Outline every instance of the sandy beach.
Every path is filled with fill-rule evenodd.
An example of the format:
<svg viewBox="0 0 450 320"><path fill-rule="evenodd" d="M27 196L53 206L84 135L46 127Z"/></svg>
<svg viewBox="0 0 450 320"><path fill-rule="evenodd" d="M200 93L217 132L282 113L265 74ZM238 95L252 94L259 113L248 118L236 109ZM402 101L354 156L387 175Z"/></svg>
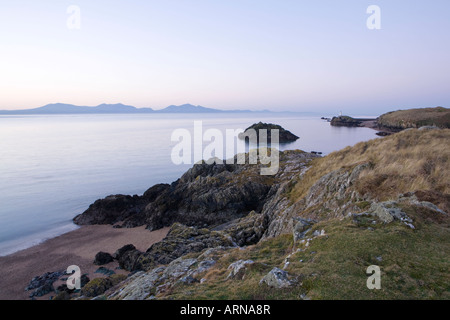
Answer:
<svg viewBox="0 0 450 320"><path fill-rule="evenodd" d="M141 251L145 251L153 244L162 240L170 228L166 228L151 232L143 227L131 229L115 229L108 225L95 225L93 226L84 226L76 230L46 241L38 245L4 257L0 257L0 269L2 273L0 280L0 300L18 300L29 299L30 292L24 290L32 278L50 272L66 270L69 265L79 265L82 274L87 274L90 279L104 276L94 272L100 267L93 264L94 256L100 251L108 252L112 254L118 249L127 244L132 244ZM118 273L126 273L121 270L116 270L118 263L114 261L104 266ZM52 294L40 298L48 299ZM55 283L55 288L59 284Z"/></svg>

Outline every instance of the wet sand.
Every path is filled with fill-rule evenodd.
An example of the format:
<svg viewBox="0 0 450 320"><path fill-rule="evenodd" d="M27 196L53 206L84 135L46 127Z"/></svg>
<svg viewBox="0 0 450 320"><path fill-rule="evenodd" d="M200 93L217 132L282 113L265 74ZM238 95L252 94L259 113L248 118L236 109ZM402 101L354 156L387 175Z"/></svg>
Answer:
<svg viewBox="0 0 450 320"><path fill-rule="evenodd" d="M0 300L18 300L29 299L30 292L24 290L32 278L48 272L62 271L71 265L79 266L82 274L87 274L90 279L105 276L94 272L100 267L93 264L94 257L100 250L112 254L118 249L127 244L133 244L138 250L145 251L153 244L162 240L170 228L166 228L151 232L143 227L131 229L115 229L110 226L95 226L84 226L76 230L46 241L38 245L4 257L0 257ZM118 273L126 273L122 270L115 270L119 263L115 261L104 266ZM42 297L42 299L47 299L55 293ZM54 288L59 284L55 282Z"/></svg>

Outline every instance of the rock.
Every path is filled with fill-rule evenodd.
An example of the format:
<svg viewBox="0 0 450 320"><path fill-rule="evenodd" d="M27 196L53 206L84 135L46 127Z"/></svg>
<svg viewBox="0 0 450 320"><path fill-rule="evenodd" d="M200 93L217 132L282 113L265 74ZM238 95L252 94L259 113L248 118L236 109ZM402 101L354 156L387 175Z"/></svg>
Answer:
<svg viewBox="0 0 450 320"><path fill-rule="evenodd" d="M65 274L62 270L58 272L48 272L42 275L43 276L38 276L33 278L25 289L25 291L34 291L28 296L31 298L36 297L40 297L54 291L53 283L59 279L59 278Z"/></svg>
<svg viewBox="0 0 450 320"><path fill-rule="evenodd" d="M171 228L165 238L161 241L151 246L145 253L138 250L129 250L122 254L118 260L120 267L128 271L134 271L141 270L146 271L158 265L162 264L166 265L178 258L188 253L199 252L207 248L228 247L235 246L230 236L222 232L185 226L181 224L175 223Z"/></svg>
<svg viewBox="0 0 450 320"><path fill-rule="evenodd" d="M134 271L147 270L151 267L152 261L146 257L145 253L136 249L134 250L129 250L123 253L118 260L119 264L122 269L133 272Z"/></svg>
<svg viewBox="0 0 450 320"><path fill-rule="evenodd" d="M381 131L379 132L377 132L376 135L384 137L387 136L392 135L392 134L391 132Z"/></svg>
<svg viewBox="0 0 450 320"><path fill-rule="evenodd" d="M266 216L259 214L253 211L243 218L237 219L233 221L223 228L223 231L229 234L232 238L236 245L240 246L244 246L256 244L260 240L264 233L268 225Z"/></svg>
<svg viewBox="0 0 450 320"><path fill-rule="evenodd" d="M81 214L76 216L73 220L75 224L80 225L110 224L112 225L116 223L124 220L132 216L140 213L144 208L147 203L147 201L141 197L137 196L117 195L112 195L102 199L98 200L91 204L87 210Z"/></svg>
<svg viewBox="0 0 450 320"><path fill-rule="evenodd" d="M115 274L115 272L114 271L104 267L101 267L97 269L94 273L98 273L103 274L109 276Z"/></svg>
<svg viewBox="0 0 450 320"><path fill-rule="evenodd" d="M216 261L214 260L205 260L198 262L197 268L193 268L189 271L189 275L196 278L198 276L203 273L207 271L211 268L216 264Z"/></svg>
<svg viewBox="0 0 450 320"><path fill-rule="evenodd" d="M117 250L113 255L113 258L117 260L118 260L122 257L125 252L133 250L136 250L135 246L131 244L127 244L129 245L126 245Z"/></svg>
<svg viewBox="0 0 450 320"><path fill-rule="evenodd" d="M293 281L289 280L287 272L278 268L273 268L268 274L261 279L260 284L260 285L264 284L264 283L270 287L279 288L285 288L290 287L293 283Z"/></svg>
<svg viewBox="0 0 450 320"><path fill-rule="evenodd" d="M84 286L81 291L81 295L88 297L95 297L102 294L106 291L113 286L111 279L107 278L97 278L92 280Z"/></svg>
<svg viewBox="0 0 450 320"><path fill-rule="evenodd" d="M52 298L52 300L69 300L71 299L71 295L66 291L62 290L64 291L60 291L57 295Z"/></svg>
<svg viewBox="0 0 450 320"><path fill-rule="evenodd" d="M418 128L419 131L430 130L440 130L440 128L436 126L422 126Z"/></svg>
<svg viewBox="0 0 450 320"><path fill-rule="evenodd" d="M255 124L254 124L246 129L243 133L239 134L239 139L244 139L247 137L252 135L252 133L256 133L256 138L258 139L258 143L261 143L259 133L260 135L260 130L267 130L266 139L267 137L267 143L271 143L271 130L279 130L279 143L283 143L294 142L300 138L289 131L283 128L279 125L268 123L264 123L260 122ZM253 132L249 130L256 130Z"/></svg>
<svg viewBox="0 0 450 320"><path fill-rule="evenodd" d="M209 248L224 247L230 247L234 246L231 237L223 232L215 231L211 231L207 229L200 229L192 227L188 227L178 223L175 223L171 228L165 238L161 241L152 245L145 253L145 257L152 261L153 266L160 264L169 264L174 260L188 253L196 252L200 252L205 249Z"/></svg>
<svg viewBox="0 0 450 320"><path fill-rule="evenodd" d="M333 117L330 123L333 126L338 126L353 127L357 127L361 126L362 122L361 120L358 120L348 116L340 116L336 117Z"/></svg>
<svg viewBox="0 0 450 320"><path fill-rule="evenodd" d="M109 263L114 261L112 260L114 260L110 253L103 252L98 252L96 255L93 263L96 265L104 265Z"/></svg>
<svg viewBox="0 0 450 320"><path fill-rule="evenodd" d="M155 288L159 281L162 273L165 269L165 267L159 267L147 272L137 272L131 276L127 280L127 284L120 289L120 290L115 291L111 296L107 297L111 299L130 300L143 300L153 296L155 292Z"/></svg>
<svg viewBox="0 0 450 320"><path fill-rule="evenodd" d="M162 276L168 278L178 278L185 274L186 274L189 269L193 264L197 263L197 259L188 259L178 258L170 263L164 271Z"/></svg>
<svg viewBox="0 0 450 320"><path fill-rule="evenodd" d="M56 292L59 293L63 292L64 291L70 294L71 294L77 291L76 289L70 289L68 288L66 283L63 284L57 287ZM80 287L82 288L90 281L89 277L85 274L84 273L81 277L80 282ZM60 280L68 280L66 279L60 278Z"/></svg>
<svg viewBox="0 0 450 320"><path fill-rule="evenodd" d="M370 214L379 218L382 222L387 223L393 222L395 220L402 221L410 227L414 229L414 227L412 224L413 220L404 212L399 208L397 207L397 203L393 201L389 201L380 203L373 202L368 212Z"/></svg>
<svg viewBox="0 0 450 320"><path fill-rule="evenodd" d="M113 274L109 276L110 281L111 279L112 286L116 286L118 284L127 279L127 275L121 274Z"/></svg>
<svg viewBox="0 0 450 320"><path fill-rule="evenodd" d="M85 274L83 274L80 279L80 285L82 289L90 280L90 278Z"/></svg>
<svg viewBox="0 0 450 320"><path fill-rule="evenodd" d="M272 176L261 176L261 163L256 164L237 164L238 156L233 159L234 164L208 164L204 162L196 164L179 179L170 185L162 184L154 186L145 192L143 196L128 196L120 195L110 196L95 202L83 213L73 220L78 224L111 224L120 227L128 228L146 225L149 230L155 230L165 227L169 227L176 222L189 226L213 228L222 224L245 217L252 211L261 212L266 220L266 215L262 211L265 203L275 196L279 188L278 180L288 181L306 167L308 161L319 156L297 150L280 152L280 166L277 174ZM256 228L249 234L245 231L239 237L243 243L252 243L257 241L260 231ZM252 221L247 221L250 229Z"/></svg>
<svg viewBox="0 0 450 320"><path fill-rule="evenodd" d="M414 196L421 202L426 202L431 203L435 205L445 213L450 215L450 194L446 194L435 190L428 190L426 191L423 190L419 191L415 191Z"/></svg>
<svg viewBox="0 0 450 320"><path fill-rule="evenodd" d="M150 188L146 191L144 192L143 197L146 201L151 202L155 201L157 197L158 197L166 191L171 186L168 184L157 184Z"/></svg>
<svg viewBox="0 0 450 320"><path fill-rule="evenodd" d="M304 238L305 234L310 230L315 221L307 219L303 219L297 217L293 219L297 222L296 223L293 230L293 234L294 242L296 242Z"/></svg>
<svg viewBox="0 0 450 320"><path fill-rule="evenodd" d="M245 271L247 267L247 265L251 265L255 262L251 260L239 260L229 265L228 270L231 270L226 279L242 279L244 276Z"/></svg>
<svg viewBox="0 0 450 320"><path fill-rule="evenodd" d="M186 284L190 284L197 283L201 282L199 280L195 278L190 275L189 275L187 276L186 276L180 279L179 282Z"/></svg>

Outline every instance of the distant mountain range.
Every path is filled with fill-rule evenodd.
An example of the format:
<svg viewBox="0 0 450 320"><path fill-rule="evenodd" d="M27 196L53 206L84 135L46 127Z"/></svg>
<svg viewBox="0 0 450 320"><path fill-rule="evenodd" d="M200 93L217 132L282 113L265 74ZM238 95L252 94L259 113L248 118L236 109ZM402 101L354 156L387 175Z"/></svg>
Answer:
<svg viewBox="0 0 450 320"><path fill-rule="evenodd" d="M0 115L28 115L51 114L139 114L146 113L144 114L153 113L219 113L242 112L271 112L267 110L260 111L242 110L222 110L191 105L192 104L185 104L178 106L172 105L160 110L155 110L151 108L137 108L132 106L121 104L102 104L93 107L87 106L78 106L70 104L56 103L32 109L16 110L0 110Z"/></svg>

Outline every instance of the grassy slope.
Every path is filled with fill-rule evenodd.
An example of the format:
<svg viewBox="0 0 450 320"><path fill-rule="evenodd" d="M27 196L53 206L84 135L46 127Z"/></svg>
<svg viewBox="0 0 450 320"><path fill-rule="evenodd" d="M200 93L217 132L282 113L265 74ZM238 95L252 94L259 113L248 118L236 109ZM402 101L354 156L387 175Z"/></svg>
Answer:
<svg viewBox="0 0 450 320"><path fill-rule="evenodd" d="M379 125L395 129L416 128L429 125L433 126L437 126L441 128L450 128L450 109L441 107L437 107L435 108L427 108L403 110L396 111L385 114L379 117L378 122Z"/></svg>
<svg viewBox="0 0 450 320"><path fill-rule="evenodd" d="M311 168L295 186L291 192L290 197L293 202L305 196L310 187L321 177L327 173L345 167L351 168L358 164L370 162L371 166L362 172L356 188L362 195L370 194L372 198L376 198L381 201L388 200L396 198L398 194L420 190L435 190L444 193L450 193L450 180L448 174L450 170L450 130L430 130L426 131L412 130L404 131L382 139L376 139L359 143L354 146L332 153L326 157L315 159Z"/></svg>
<svg viewBox="0 0 450 320"><path fill-rule="evenodd" d="M190 285L180 284L160 298L190 299L299 299L303 294L312 299L450 299L450 279L448 274L450 263L449 215L437 217L435 212L413 206L407 206L402 209L414 220L415 230L400 223L383 224L373 218L367 218L357 221L350 219L333 219L317 223L312 230L325 230L326 236L314 238L308 247L295 247L291 233L282 235L243 249L232 249L219 259L218 263L203 276L208 281ZM394 198L400 193L418 190L438 190L444 193L450 193L449 171L450 167L450 152L448 146L450 139L450 130L438 130L426 131L410 130L381 139L364 142L314 161L309 171L297 183L290 193L292 202L300 200L316 180L328 172L344 167L352 167L359 163L370 162L372 166L363 172L355 188L382 200ZM290 252L297 252L291 256L287 272L298 280L298 284L288 289L274 289L259 285L260 279L274 267L282 268L286 257ZM226 280L229 265L240 259L250 259L257 262L247 269L243 280ZM369 265L379 265L382 271L382 290L369 290L366 286L367 276L365 272Z"/></svg>

